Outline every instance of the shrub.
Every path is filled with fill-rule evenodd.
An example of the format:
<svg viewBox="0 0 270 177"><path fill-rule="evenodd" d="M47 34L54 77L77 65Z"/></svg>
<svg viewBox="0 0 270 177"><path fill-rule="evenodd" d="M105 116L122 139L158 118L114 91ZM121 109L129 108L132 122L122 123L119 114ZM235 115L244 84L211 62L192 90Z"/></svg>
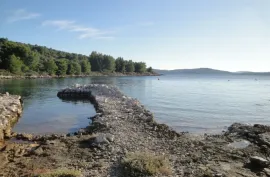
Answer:
<svg viewBox="0 0 270 177"><path fill-rule="evenodd" d="M0 75L7 76L12 76L13 74L6 70L0 69Z"/></svg>
<svg viewBox="0 0 270 177"><path fill-rule="evenodd" d="M164 156L157 156L152 154L144 153L136 152L138 153L128 153L125 158L121 161L121 163L123 170L123 176L135 177L139 177L148 176L159 174L165 175L169 175L172 173L168 159Z"/></svg>

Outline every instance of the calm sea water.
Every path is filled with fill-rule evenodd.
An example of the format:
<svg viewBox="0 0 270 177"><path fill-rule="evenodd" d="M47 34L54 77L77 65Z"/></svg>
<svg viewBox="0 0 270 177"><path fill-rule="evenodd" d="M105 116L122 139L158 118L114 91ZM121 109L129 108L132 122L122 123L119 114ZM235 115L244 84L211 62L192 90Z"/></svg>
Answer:
<svg viewBox="0 0 270 177"><path fill-rule="evenodd" d="M22 117L16 125L14 130L20 132L38 133L36 134L56 132L60 133L70 132L86 126L90 122L87 118L95 114L93 106L88 102L65 102L59 99L56 95L59 89L78 83L80 84L99 83L112 84L117 86L127 95L136 98L152 112L160 123L165 123L172 127L178 131L187 131L195 133L201 133L220 132L234 122L250 123L252 124L257 123L270 124L270 77L262 76L235 76L237 75L225 76L185 75L159 76L160 80L156 77L99 77L77 78L44 79L28 80L0 80L0 92L8 92L22 95L24 102L24 109Z"/></svg>

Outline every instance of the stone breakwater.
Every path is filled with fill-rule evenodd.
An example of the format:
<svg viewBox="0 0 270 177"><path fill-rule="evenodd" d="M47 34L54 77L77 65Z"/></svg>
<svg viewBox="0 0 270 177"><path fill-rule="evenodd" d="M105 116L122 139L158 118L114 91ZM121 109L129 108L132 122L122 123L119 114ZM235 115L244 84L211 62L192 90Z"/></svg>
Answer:
<svg viewBox="0 0 270 177"><path fill-rule="evenodd" d="M0 141L3 141L5 137L9 137L11 134L11 130L13 126L17 121L20 116L21 116L22 112L22 106L21 97L19 96L13 95L9 95L9 93L5 93L7 94L0 94Z"/></svg>
<svg viewBox="0 0 270 177"><path fill-rule="evenodd" d="M170 173L164 174L156 174L151 176L192 177L241 177L270 176L270 127L263 125L245 125L236 123L229 127L229 130L219 135L191 135L187 133L180 133L176 132L166 125L155 122L153 114L149 111L135 99L126 96L113 86L92 84L84 86L79 85L59 91L58 96L62 99L72 100L89 99L95 107L97 114L91 118L91 124L85 128L78 131L73 134L59 135L36 136L23 134L14 135L17 139L26 140L27 143L16 143L10 142L0 153L0 176L32 176L60 169L69 169L81 171L82 176L109 177L118 177L123 175L122 161L129 153L150 155L151 154L164 156L168 158L170 169ZM133 165L140 165L138 161L134 161Z"/></svg>

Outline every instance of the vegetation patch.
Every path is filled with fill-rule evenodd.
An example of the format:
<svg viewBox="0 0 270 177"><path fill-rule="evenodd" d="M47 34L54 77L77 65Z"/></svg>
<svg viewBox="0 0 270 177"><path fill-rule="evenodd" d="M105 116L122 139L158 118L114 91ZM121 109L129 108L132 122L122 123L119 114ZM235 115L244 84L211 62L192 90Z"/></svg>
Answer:
<svg viewBox="0 0 270 177"><path fill-rule="evenodd" d="M37 175L37 177L78 177L82 176L81 172L76 170L64 169L57 169L59 170L52 171Z"/></svg>
<svg viewBox="0 0 270 177"><path fill-rule="evenodd" d="M8 76L15 75L17 76L22 75L28 76L44 74L63 76L70 75L88 75L92 72L110 73L117 72L125 74L126 73L147 73L145 72L153 73L152 67L146 68L146 62L135 62L131 60L125 60L121 57L115 58L109 55L104 54L93 51L89 56L61 51L42 46L21 43L8 40L4 38L0 38L0 75Z"/></svg>
<svg viewBox="0 0 270 177"><path fill-rule="evenodd" d="M163 176L169 175L172 173L170 165L168 159L164 156L157 156L153 154L136 152L137 153L128 153L125 158L121 161L121 165L123 169L123 176L136 177L152 176L153 175L160 174L165 175Z"/></svg>

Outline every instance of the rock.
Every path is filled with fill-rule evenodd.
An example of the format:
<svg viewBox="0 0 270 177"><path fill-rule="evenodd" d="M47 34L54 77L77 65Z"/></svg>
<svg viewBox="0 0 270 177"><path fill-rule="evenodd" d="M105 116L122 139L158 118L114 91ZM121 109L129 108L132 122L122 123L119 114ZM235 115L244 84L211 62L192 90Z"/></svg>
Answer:
<svg viewBox="0 0 270 177"><path fill-rule="evenodd" d="M270 147L270 133L268 132L266 133L264 133L259 135L259 139L260 143L266 145Z"/></svg>
<svg viewBox="0 0 270 177"><path fill-rule="evenodd" d="M79 135L83 135L87 134L86 129L82 129L82 127L78 132Z"/></svg>
<svg viewBox="0 0 270 177"><path fill-rule="evenodd" d="M109 144L114 141L114 135L107 133L109 134L100 134L98 135L93 139L94 138L90 139L91 146L96 146L102 149L103 148L102 145L107 144Z"/></svg>
<svg viewBox="0 0 270 177"><path fill-rule="evenodd" d="M29 141L33 139L33 135L31 134L24 133L20 134L17 134L16 137L17 139L28 140L29 140Z"/></svg>
<svg viewBox="0 0 270 177"><path fill-rule="evenodd" d="M263 170L268 177L270 177L270 169L268 168L264 168L264 170Z"/></svg>
<svg viewBox="0 0 270 177"><path fill-rule="evenodd" d="M12 132L11 130L14 124L16 123L22 112L22 107L21 98L20 96L12 95L8 94L0 94L0 113L1 111L0 118L0 141L4 139L4 137L10 137Z"/></svg>
<svg viewBox="0 0 270 177"><path fill-rule="evenodd" d="M235 141L233 142L228 144L228 147L231 147L237 149L242 149L248 147L250 144L250 142L246 140L237 140L239 141Z"/></svg>
<svg viewBox="0 0 270 177"><path fill-rule="evenodd" d="M250 163L255 166L260 167L262 168L270 166L269 165L269 161L261 157L257 156L251 156L250 159Z"/></svg>
<svg viewBox="0 0 270 177"><path fill-rule="evenodd" d="M8 163L8 155L3 153L0 154L0 159L1 165L4 165Z"/></svg>
<svg viewBox="0 0 270 177"><path fill-rule="evenodd" d="M75 84L74 87L77 88L81 86L80 84Z"/></svg>
<svg viewBox="0 0 270 177"><path fill-rule="evenodd" d="M115 137L113 136L115 135L109 134L107 135L106 136L107 140L111 142L113 142Z"/></svg>
<svg viewBox="0 0 270 177"><path fill-rule="evenodd" d="M33 154L38 156L42 155L44 151L43 150L41 147L39 147L32 151Z"/></svg>
<svg viewBox="0 0 270 177"><path fill-rule="evenodd" d="M95 139L95 143L98 144L109 144L110 143L107 139L106 135L104 134L99 134Z"/></svg>

